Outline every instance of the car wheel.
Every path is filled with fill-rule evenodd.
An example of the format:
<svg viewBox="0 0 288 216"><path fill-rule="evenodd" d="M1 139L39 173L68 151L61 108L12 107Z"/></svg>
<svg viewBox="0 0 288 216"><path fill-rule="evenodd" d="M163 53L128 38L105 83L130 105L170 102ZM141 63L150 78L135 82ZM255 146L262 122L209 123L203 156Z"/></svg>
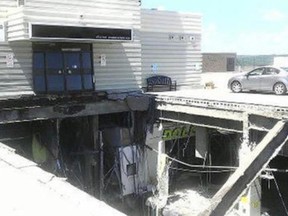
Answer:
<svg viewBox="0 0 288 216"><path fill-rule="evenodd" d="M231 90L236 93L243 91L242 90L242 86L240 82L238 81L233 81L231 85Z"/></svg>
<svg viewBox="0 0 288 216"><path fill-rule="evenodd" d="M287 92L287 88L286 88L285 84L284 84L280 82L275 84L273 89L276 95L281 95L286 93Z"/></svg>

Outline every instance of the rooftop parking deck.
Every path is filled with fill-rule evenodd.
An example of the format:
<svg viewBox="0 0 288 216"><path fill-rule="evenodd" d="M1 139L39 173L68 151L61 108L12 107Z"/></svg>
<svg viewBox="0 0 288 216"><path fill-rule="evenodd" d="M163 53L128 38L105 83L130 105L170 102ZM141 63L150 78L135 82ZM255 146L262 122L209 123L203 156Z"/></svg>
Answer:
<svg viewBox="0 0 288 216"><path fill-rule="evenodd" d="M288 115L288 95L279 95L260 93L233 93L228 90L222 89L196 89L198 90L174 91L166 92L162 92L152 93L157 95L156 98L158 104L167 104L182 105L215 109L244 112L263 115L269 114L269 116L278 118L282 118Z"/></svg>

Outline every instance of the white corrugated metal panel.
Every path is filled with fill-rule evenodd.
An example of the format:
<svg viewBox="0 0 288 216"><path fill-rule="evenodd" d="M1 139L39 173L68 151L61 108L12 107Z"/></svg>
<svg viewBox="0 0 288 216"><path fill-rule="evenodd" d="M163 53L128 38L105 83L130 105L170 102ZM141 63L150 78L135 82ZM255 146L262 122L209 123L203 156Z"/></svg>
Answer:
<svg viewBox="0 0 288 216"><path fill-rule="evenodd" d="M127 8L127 6L123 8L123 4L120 8L118 4L118 11L121 7L125 11L117 13L125 13L126 10L132 12L133 16L132 21L130 15L130 24L126 22L126 26L132 27L134 31L134 41L125 43L93 43L94 60L95 86L95 90L110 90L133 89L138 88L141 84L141 45L139 36L140 22L140 12L139 1L129 1L134 3ZM106 66L101 66L100 58L102 54L106 56ZM118 21L123 23L119 16ZM128 2L122 1L124 5ZM117 19L113 18L116 23Z"/></svg>
<svg viewBox="0 0 288 216"><path fill-rule="evenodd" d="M7 43L0 43L0 94L5 94L15 92L19 92L19 94L24 94L32 91L32 46L30 42L14 42L9 44ZM10 60L7 58L13 58Z"/></svg>
<svg viewBox="0 0 288 216"><path fill-rule="evenodd" d="M146 86L146 78L153 75L166 75L177 81L178 88L194 88L200 86L200 77L202 61L201 48L201 27L202 23L200 14L180 13L167 11L149 10L145 9L141 11L141 32L142 54L142 86Z"/></svg>
<svg viewBox="0 0 288 216"><path fill-rule="evenodd" d="M5 18L7 14L8 11L17 7L17 1L13 0L0 0L0 21L1 19L1 18Z"/></svg>
<svg viewBox="0 0 288 216"><path fill-rule="evenodd" d="M32 91L32 48L31 43L27 42L18 43L17 40L24 40L29 38L29 23L53 24L58 25L97 27L118 28L129 28L133 29L134 37L133 41L124 43L116 42L96 42L93 44L94 58L94 67L96 86L96 90L110 90L138 88L141 84L141 50L140 35L139 31L140 27L140 6L138 0L87 0L83 1L77 0L25 0L25 5L17 8L8 12L8 39L11 44L5 43L0 44L0 84L0 92L10 92L19 91L20 95L24 91ZM6 57L10 53L15 55L14 68L8 68L6 64ZM99 64L99 56L104 54L107 56L107 65L104 67Z"/></svg>
<svg viewBox="0 0 288 216"><path fill-rule="evenodd" d="M108 1L104 0L87 0L83 1L77 0L26 0L24 7L16 11L15 10L8 15L8 41L27 39L29 38L28 29L28 23L35 23L61 25L93 27L127 28L132 28L136 25L140 25L140 19L139 0L112 0Z"/></svg>
<svg viewBox="0 0 288 216"><path fill-rule="evenodd" d="M134 42L124 43L94 43L93 47L94 57L94 70L96 83L95 84L95 90L108 90L135 89L139 89L141 86L142 73L141 60L141 45L139 37L139 30L134 31L135 37ZM106 55L106 66L101 65L101 60L100 62L101 55Z"/></svg>
<svg viewBox="0 0 288 216"><path fill-rule="evenodd" d="M144 33L144 31L151 32L169 32L174 33L172 32L191 33L200 34L201 32L202 18L200 14L187 13L183 13L168 11L152 10L142 9L141 12L141 28Z"/></svg>

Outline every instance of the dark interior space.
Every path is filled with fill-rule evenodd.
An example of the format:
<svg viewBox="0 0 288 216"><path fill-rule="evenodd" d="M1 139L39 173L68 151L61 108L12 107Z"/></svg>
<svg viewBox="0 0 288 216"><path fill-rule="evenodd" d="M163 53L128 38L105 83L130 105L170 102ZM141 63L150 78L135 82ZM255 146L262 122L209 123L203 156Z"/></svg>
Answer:
<svg viewBox="0 0 288 216"><path fill-rule="evenodd" d="M239 138L239 134L235 133L230 133L225 131L221 131L209 129L209 145L208 155L206 159L195 157L195 136L190 136L192 137L166 141L165 144L166 153L171 157L172 157L189 164L199 165L231 167L238 166L238 150L240 141ZM185 185L185 187L203 185L220 185L224 183L229 177L234 170L224 168L220 169L214 169L194 167L195 168L188 167L175 161L172 161L170 169L170 179L171 191L178 187L174 183L181 185L182 188L184 179L191 178L189 185ZM183 179L179 181L182 177Z"/></svg>
<svg viewBox="0 0 288 216"><path fill-rule="evenodd" d="M28 159L32 159L32 148L31 144L32 140L32 123L30 122L26 122L24 123L16 123L4 124L0 124L0 142L5 144L16 150L16 153Z"/></svg>
<svg viewBox="0 0 288 216"><path fill-rule="evenodd" d="M70 183L87 192L93 194L99 185L99 169L97 172L95 165L100 153L95 151L93 132L91 117L81 117L77 118L68 118L58 121L59 127L59 136L57 136L57 120L37 121L0 125L0 141L15 149L17 153L36 162L40 167L61 177L65 177ZM116 114L99 116L99 131L109 131L108 137L113 138L114 142L103 137L103 152L102 156L103 174L103 199L111 205L130 215L140 215L139 210L145 209L145 202L137 195L122 196L120 173L117 149L133 142L133 116L129 112ZM171 157L189 164L220 166L238 166L238 152L242 134L232 133L224 131L209 129L209 162L195 156L195 136L169 140L165 141L165 151ZM288 190L287 186L288 172L288 158L278 154L269 164L268 168L275 169L275 171L266 171L261 174L267 174L272 178L261 178L262 188L262 211L271 216L287 216ZM177 190L196 188L200 185L206 187L207 197L212 196L217 187L225 183L232 172L228 169L209 169L188 167L175 161L173 161L169 170L169 189L171 193ZM249 137L252 145L257 145L268 132L250 130ZM46 161L42 161L43 152L35 151L36 139L46 150ZM132 209L137 206L137 212ZM126 131L125 138L122 131Z"/></svg>
<svg viewBox="0 0 288 216"><path fill-rule="evenodd" d="M269 174L273 178L269 179L263 179L262 177L262 208L266 209L270 216L284 216L288 215L288 189L287 185L288 173L287 171L288 167L288 158L286 157L281 156L277 156L269 163L269 167L272 168L279 170L280 171L272 172Z"/></svg>
<svg viewBox="0 0 288 216"><path fill-rule="evenodd" d="M261 200L261 204L262 212L266 212L270 216L284 216L288 215L288 209L287 205L288 201L288 190L287 186L288 172L287 173L288 165L288 158L284 156L278 155L272 159L267 167L268 169L272 169L275 171L266 171L262 172L261 179L261 193L262 191ZM261 142L267 133L268 132L255 130L250 130L249 134L252 145L256 145Z"/></svg>
<svg viewBox="0 0 288 216"><path fill-rule="evenodd" d="M211 163L212 166L223 166L234 167L238 166L238 152L240 140L239 139L239 134L225 131L212 130L211 129L209 134L210 140ZM211 184L220 185L224 184L226 181L230 176L234 170L228 169L223 168L222 170L220 169L216 169L209 174L211 179Z"/></svg>
<svg viewBox="0 0 288 216"><path fill-rule="evenodd" d="M91 165L93 163L93 159L95 159L96 153L93 148L93 134L91 130L91 125L87 116L82 118L68 118L61 121L59 133L60 149L59 155L62 160L62 175L65 175L68 179L69 182L81 189L91 193L93 189L94 185L93 180L93 169Z"/></svg>

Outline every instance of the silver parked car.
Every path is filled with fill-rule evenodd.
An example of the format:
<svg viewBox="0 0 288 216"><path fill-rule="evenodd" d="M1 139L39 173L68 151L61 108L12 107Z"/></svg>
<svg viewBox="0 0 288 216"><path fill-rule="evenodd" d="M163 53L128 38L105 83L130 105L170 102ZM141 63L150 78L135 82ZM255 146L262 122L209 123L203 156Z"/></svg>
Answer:
<svg viewBox="0 0 288 216"><path fill-rule="evenodd" d="M232 90L234 92L239 92L247 90L250 91L250 90L255 91L263 91L274 92L279 95L284 94L287 92L288 84L288 72L282 68L279 68L271 66L266 66L264 67L260 67L253 70L247 73L244 73L231 77L228 82L228 88Z"/></svg>

